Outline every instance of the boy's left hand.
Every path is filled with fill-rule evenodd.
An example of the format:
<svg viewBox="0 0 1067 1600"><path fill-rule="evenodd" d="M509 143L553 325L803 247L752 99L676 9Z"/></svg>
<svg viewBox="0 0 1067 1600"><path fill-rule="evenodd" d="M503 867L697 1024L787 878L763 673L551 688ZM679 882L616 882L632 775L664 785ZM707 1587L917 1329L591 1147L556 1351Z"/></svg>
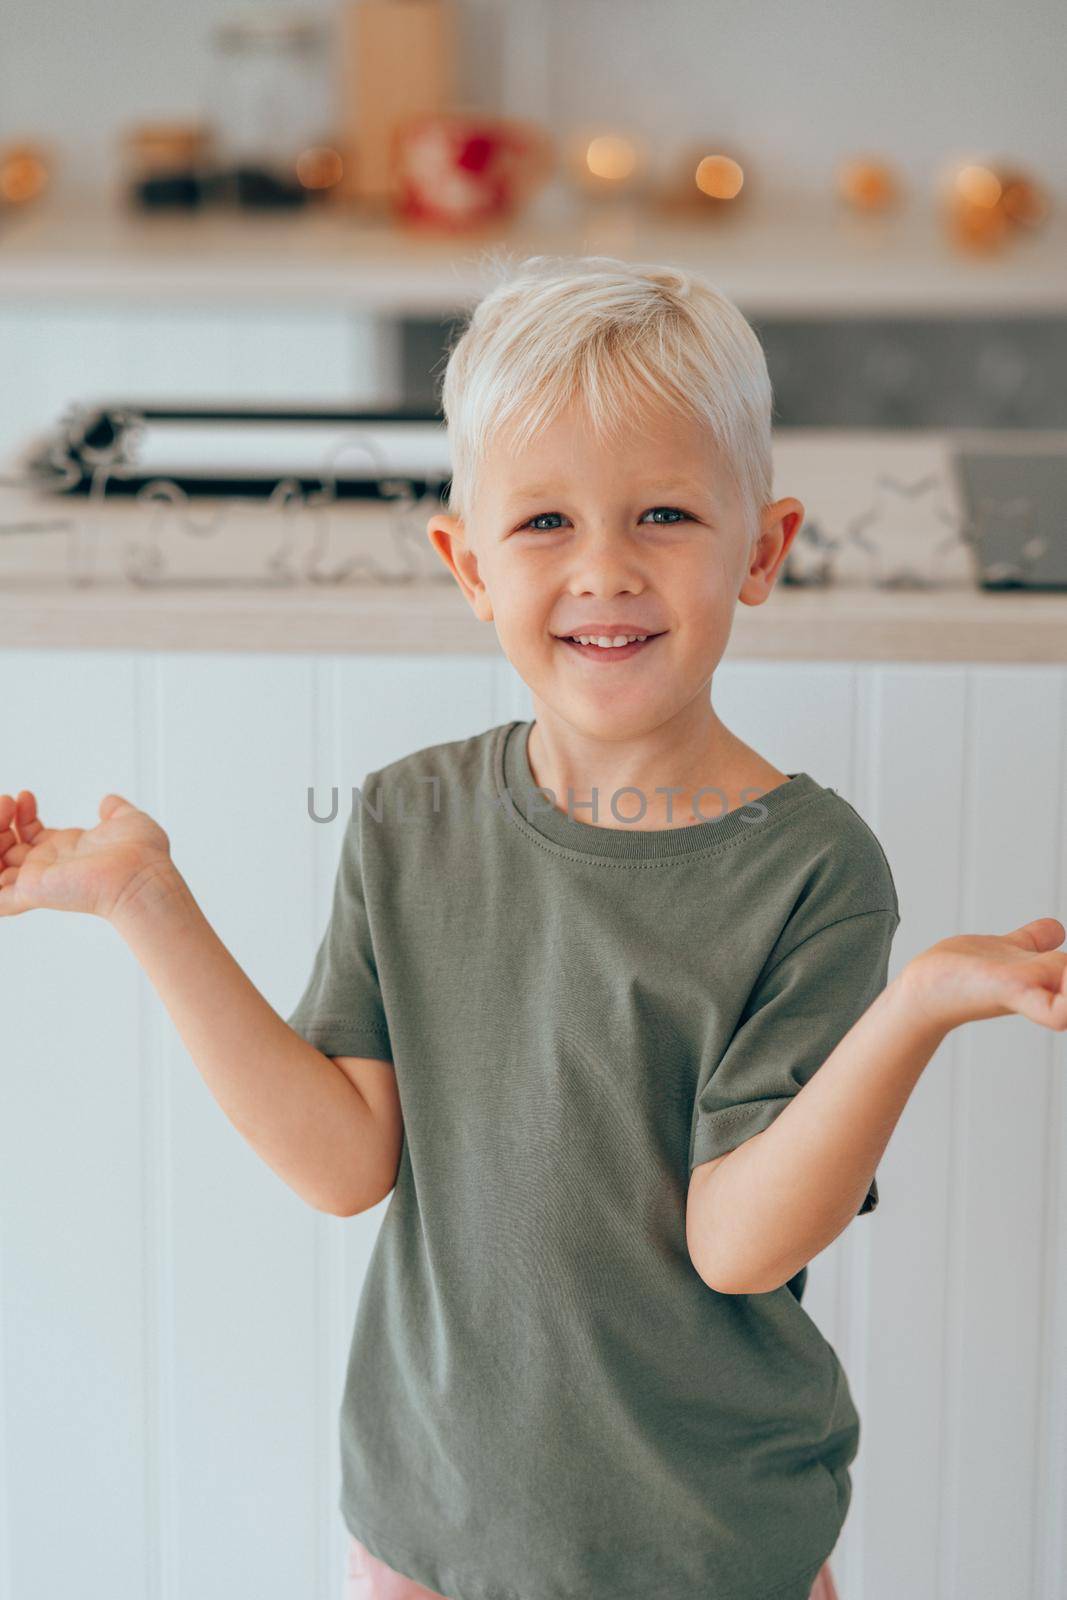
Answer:
<svg viewBox="0 0 1067 1600"><path fill-rule="evenodd" d="M1030 922L1005 935L960 935L941 940L910 961L900 973L901 987L928 1021L947 1031L964 1023L1017 1013L1055 1031L1067 1031L1067 952L1057 949L1067 937L1067 929L1054 917L1043 917Z"/></svg>

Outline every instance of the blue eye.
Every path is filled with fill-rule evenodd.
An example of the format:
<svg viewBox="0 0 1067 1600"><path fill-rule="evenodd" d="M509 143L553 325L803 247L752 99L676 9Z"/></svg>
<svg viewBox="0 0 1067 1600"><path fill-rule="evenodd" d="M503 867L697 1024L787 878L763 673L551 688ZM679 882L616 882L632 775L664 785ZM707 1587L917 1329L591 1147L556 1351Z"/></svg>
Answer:
<svg viewBox="0 0 1067 1600"><path fill-rule="evenodd" d="M668 511L674 513L674 520L689 520L688 514L676 508L667 506L661 507L654 507L645 515L651 515L660 511Z"/></svg>
<svg viewBox="0 0 1067 1600"><path fill-rule="evenodd" d="M677 521L691 520L689 514L674 507L666 506L659 506L651 508L643 515L647 516L654 515L662 511L671 512L672 516L669 522L658 521L658 525L675 525ZM547 518L558 518L562 515L558 513L541 513L531 518L522 525L522 529L533 528L535 523L541 522ZM533 531L555 531L555 529L535 529Z"/></svg>

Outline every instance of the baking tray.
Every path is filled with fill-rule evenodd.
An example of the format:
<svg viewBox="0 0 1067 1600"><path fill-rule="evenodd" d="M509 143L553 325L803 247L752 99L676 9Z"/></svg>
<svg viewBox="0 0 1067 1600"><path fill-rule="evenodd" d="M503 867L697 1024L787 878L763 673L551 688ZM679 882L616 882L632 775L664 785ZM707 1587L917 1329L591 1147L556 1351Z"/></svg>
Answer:
<svg viewBox="0 0 1067 1600"><path fill-rule="evenodd" d="M443 413L431 408L350 409L345 407L203 406L115 402L72 406L53 431L34 441L24 455L23 466L38 485L65 495L135 495L151 483L165 480L191 496L270 497L282 483L294 484L307 494L319 490L341 498L392 499L399 494L443 496L452 475Z"/></svg>

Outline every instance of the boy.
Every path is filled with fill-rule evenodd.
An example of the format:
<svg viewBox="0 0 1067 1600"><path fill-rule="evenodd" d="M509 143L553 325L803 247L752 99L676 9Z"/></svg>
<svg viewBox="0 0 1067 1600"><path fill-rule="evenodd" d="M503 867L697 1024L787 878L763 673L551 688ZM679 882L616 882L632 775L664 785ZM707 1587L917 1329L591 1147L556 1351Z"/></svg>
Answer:
<svg viewBox="0 0 1067 1600"><path fill-rule="evenodd" d="M900 908L878 839L850 805L805 772L783 773L720 722L709 695L737 602L761 604L770 594L804 507L771 497L770 388L759 343L736 309L696 278L596 257L567 264L536 258L481 303L450 359L443 389L454 467L448 510L429 519L428 537L531 690L536 718L416 752L368 775L345 832L330 922L289 1025L266 1004L209 929L153 820L111 794L93 831L42 829L31 793L0 797L0 913L51 903L107 916L150 974L213 1093L254 1148L313 1205L347 1216L390 1196L359 1304L342 1409L343 1516L354 1541L378 1563L451 1600L809 1600L848 1510L860 1426L840 1362L800 1304L808 1262L878 1199L874 1170L913 1087L947 1031L965 1021L1017 1011L1059 1031L1067 1026L1064 926L1047 917L1006 935L943 939L886 982Z"/></svg>

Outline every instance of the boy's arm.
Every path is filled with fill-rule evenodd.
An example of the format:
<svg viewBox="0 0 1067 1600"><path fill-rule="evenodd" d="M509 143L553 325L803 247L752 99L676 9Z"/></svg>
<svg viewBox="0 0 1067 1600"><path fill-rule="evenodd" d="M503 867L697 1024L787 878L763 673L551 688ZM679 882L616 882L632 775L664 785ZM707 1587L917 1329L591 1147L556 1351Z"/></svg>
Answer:
<svg viewBox="0 0 1067 1600"><path fill-rule="evenodd" d="M709 1286L723 1293L762 1293L783 1285L835 1239L855 1217L907 1099L948 1029L927 1022L910 1007L899 977L887 985L814 1074L769 1126L727 1154L694 1167L689 1186L686 1219L687 1244L696 1270Z"/></svg>
<svg viewBox="0 0 1067 1600"><path fill-rule="evenodd" d="M723 1293L760 1293L778 1289L835 1239L854 1218L908 1097L945 1035L962 1023L1017 1013L1058 1032L1067 1031L1067 956L1058 950L1066 931L1056 918L1040 918L1004 936L966 935L943 940L914 959L883 989L819 1068L768 1126L730 1152L693 1168L687 1199L686 1236L693 1265L709 1286Z"/></svg>
<svg viewBox="0 0 1067 1600"><path fill-rule="evenodd" d="M302 1039L266 1001L212 929L177 868L171 866L151 876L135 896L126 897L109 920L136 957L161 998L197 1068L225 1114L251 1146L296 1193L318 1210L346 1217L369 1208L385 1197L395 1183L402 1139L402 1124L394 1074L390 1063L328 1057Z"/></svg>

